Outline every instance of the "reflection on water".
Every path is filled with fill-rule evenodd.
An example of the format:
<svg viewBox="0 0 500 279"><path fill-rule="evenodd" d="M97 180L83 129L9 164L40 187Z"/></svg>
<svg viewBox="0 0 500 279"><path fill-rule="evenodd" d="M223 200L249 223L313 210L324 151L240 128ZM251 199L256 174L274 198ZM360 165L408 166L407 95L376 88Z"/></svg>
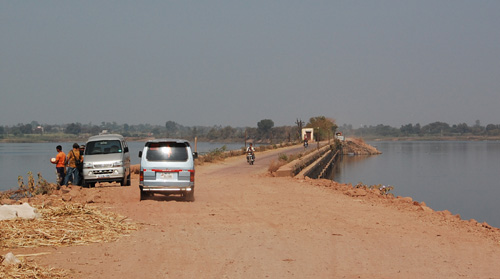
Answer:
<svg viewBox="0 0 500 279"><path fill-rule="evenodd" d="M333 171L334 180L343 183L375 185L381 184L394 186L393 194L403 196L409 196L418 201L423 201L429 206L436 210L449 210L454 214L460 214L463 219L475 219L481 222L485 221L494 226L500 227L500 203L496 200L500 195L500 142L496 141L470 142L453 141L437 142L392 142L370 142L382 152L382 155L364 156L344 156L342 160L338 162Z"/></svg>

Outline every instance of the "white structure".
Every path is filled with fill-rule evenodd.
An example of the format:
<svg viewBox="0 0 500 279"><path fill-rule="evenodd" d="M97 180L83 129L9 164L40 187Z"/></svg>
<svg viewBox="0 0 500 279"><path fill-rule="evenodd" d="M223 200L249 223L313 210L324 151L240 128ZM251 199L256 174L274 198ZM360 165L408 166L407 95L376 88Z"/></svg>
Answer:
<svg viewBox="0 0 500 279"><path fill-rule="evenodd" d="M307 136L308 141L309 141L313 140L314 136L314 128L303 128L302 131L301 138L304 142L304 140Z"/></svg>
<svg viewBox="0 0 500 279"><path fill-rule="evenodd" d="M338 132L335 134L335 138L341 141L345 141L345 139L342 133L343 132Z"/></svg>

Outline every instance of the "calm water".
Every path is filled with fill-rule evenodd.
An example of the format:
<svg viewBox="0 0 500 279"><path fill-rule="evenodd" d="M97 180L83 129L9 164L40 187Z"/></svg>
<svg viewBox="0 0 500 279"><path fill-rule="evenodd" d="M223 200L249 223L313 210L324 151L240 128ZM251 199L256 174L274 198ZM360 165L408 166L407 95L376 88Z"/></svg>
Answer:
<svg viewBox="0 0 500 279"><path fill-rule="evenodd" d="M30 170L36 179L39 172L42 174L43 178L50 182L56 182L55 165L48 161L57 154L55 147L60 144L66 154L72 149L72 143L65 142L63 143L0 143L0 191L16 188L18 187L18 176L22 176L25 183L27 182L27 174ZM219 148L225 145L228 150L236 150L244 146L244 143L234 143L230 144L218 143L198 142L197 147L200 154ZM140 160L138 156L139 151L143 148L145 142L128 142L132 164L139 164Z"/></svg>
<svg viewBox="0 0 500 279"><path fill-rule="evenodd" d="M455 214L460 214L463 219L475 219L480 222L485 221L496 227L500 227L500 204L497 200L500 196L500 142L458 142L454 141L442 142L394 142L369 142L380 150L384 154L372 156L345 156L336 166L334 172L334 180L355 185L359 182L369 185L379 184L395 186L392 192L397 196L409 196L418 201L422 201L435 210L448 210ZM65 153L71 148L72 143L0 143L0 191L17 187L17 179L20 174L27 181L27 172L31 171L36 176L39 171L48 182L55 182L55 166L48 161L56 155L55 146L61 144ZM138 152L142 149L144 142L129 142L132 164L139 164ZM201 143L197 145L200 153L223 147L222 143ZM226 144L227 148L232 150L240 148L245 144Z"/></svg>
<svg viewBox="0 0 500 279"><path fill-rule="evenodd" d="M360 182L367 185L376 185L381 184L394 186L393 193L397 196L409 196L420 202L424 201L427 205L435 210L448 210L455 214L459 214L463 219L467 220L472 218L480 222L484 221L496 227L500 227L500 204L498 200L500 196L500 141L464 142L449 141L441 142L394 142L369 142L384 154L372 156L344 156L342 161L337 164L334 171L334 180L339 182L356 184Z"/></svg>

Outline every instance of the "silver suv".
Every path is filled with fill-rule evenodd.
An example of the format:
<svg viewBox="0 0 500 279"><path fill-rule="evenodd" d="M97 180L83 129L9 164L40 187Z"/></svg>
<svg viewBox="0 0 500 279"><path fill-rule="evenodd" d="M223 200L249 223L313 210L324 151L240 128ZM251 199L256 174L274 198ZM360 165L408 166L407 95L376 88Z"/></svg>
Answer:
<svg viewBox="0 0 500 279"><path fill-rule="evenodd" d="M197 153L192 151L190 144L187 140L177 139L158 139L147 141L142 151L138 152L141 159L139 184L141 196L141 200L155 193L167 195L174 194L179 194L184 197L186 201L194 201L194 188L195 170L194 161L197 157Z"/></svg>
<svg viewBox="0 0 500 279"><path fill-rule="evenodd" d="M84 180L83 185L86 187L95 187L95 183L100 182L119 182L123 186L130 186L130 156L128 146L122 135L116 134L100 134L100 135L90 137L86 144L84 153L83 176Z"/></svg>

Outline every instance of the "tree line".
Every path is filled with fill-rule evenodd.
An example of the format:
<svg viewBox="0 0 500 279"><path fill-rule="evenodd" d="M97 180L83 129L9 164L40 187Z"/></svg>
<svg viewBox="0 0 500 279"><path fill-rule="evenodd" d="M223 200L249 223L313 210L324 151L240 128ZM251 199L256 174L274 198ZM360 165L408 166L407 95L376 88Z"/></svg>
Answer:
<svg viewBox="0 0 500 279"><path fill-rule="evenodd" d="M301 129L304 127L315 127L325 139L327 134L333 135L336 128L335 120L321 116L311 118L307 124L302 121L297 119L295 125L274 127L274 120L268 119L264 119L256 123L256 127L236 127L216 125L212 126L185 126L173 121L166 121L164 125L138 124L139 125L120 124L113 122L101 122L99 125L90 123L86 124L78 123L60 124L41 124L36 121L25 124L21 123L13 126L0 126L0 138L17 137L22 137L28 135L51 135L55 136L60 135L85 136L96 135L104 131L111 133L116 133L121 134L126 137L132 137L139 138L152 137L159 138L163 137L174 138L182 138L191 140L196 137L202 141L216 141L229 142L249 140L260 142L274 143L295 141L301 139Z"/></svg>
<svg viewBox="0 0 500 279"><path fill-rule="evenodd" d="M264 119L258 122L255 127L237 127L216 125L212 126L185 126L173 121L166 121L164 125L139 124L135 125L121 124L114 122L102 122L98 125L90 123L86 124L78 123L43 125L35 121L25 124L21 123L13 126L0 126L0 138L19 137L36 134L45 135L58 135L85 136L96 135L105 130L110 133L118 133L128 137L142 138L149 137L163 137L192 139L196 137L202 141L220 141L225 142L251 140L258 142L266 142L271 143L300 141L302 128L314 128L315 139L324 140L331 138L338 131L347 136L354 137L368 138L379 137L383 138L412 137L442 137L465 136L500 136L500 124L488 124L484 127L478 119L472 127L464 123L450 125L444 122L433 122L425 125L415 124L402 125L398 128L383 124L366 126L355 128L350 124L337 125L334 119L323 116L311 117L307 123L297 118L294 124L275 127L272 119Z"/></svg>
<svg viewBox="0 0 500 279"><path fill-rule="evenodd" d="M480 121L476 120L474 125L470 126L466 123L454 124L451 125L444 122L433 122L425 125L415 124L407 124L397 128L381 124L373 126L365 126L358 128L354 128L350 125L345 124L338 129L349 136L366 138L369 137L385 137L389 138L408 137L452 137L475 136L483 136L496 137L500 136L500 124L488 124L485 126L481 125Z"/></svg>

